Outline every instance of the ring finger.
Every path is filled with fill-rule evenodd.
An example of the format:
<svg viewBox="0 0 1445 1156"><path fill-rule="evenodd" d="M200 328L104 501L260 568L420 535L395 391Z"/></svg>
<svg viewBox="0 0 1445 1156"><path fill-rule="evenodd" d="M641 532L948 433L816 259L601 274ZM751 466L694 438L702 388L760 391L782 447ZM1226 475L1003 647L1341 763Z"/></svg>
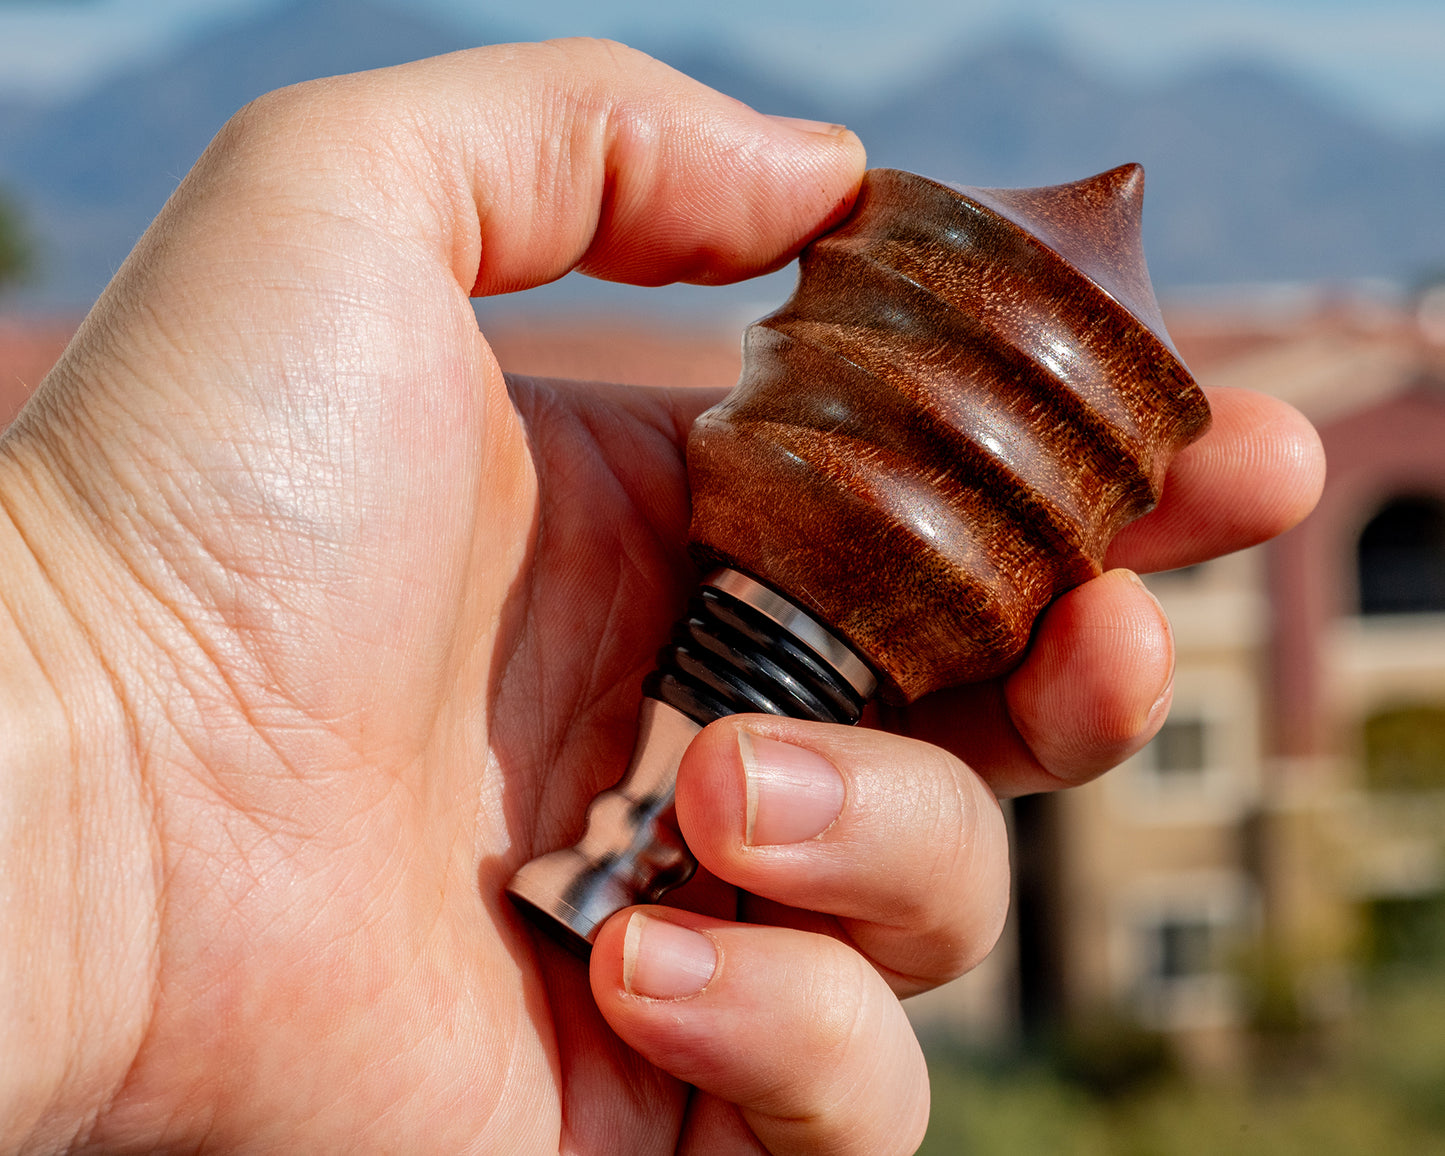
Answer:
<svg viewBox="0 0 1445 1156"><path fill-rule="evenodd" d="M725 881L778 906L768 908L769 921L815 930L833 930L868 956L899 996L942 984L976 965L997 940L1008 906L1007 833L997 801L988 787L960 760L933 745L879 731L849 728L750 714L717 721L693 741L678 772L677 811L683 833L702 866ZM813 912L836 921L828 927Z"/></svg>

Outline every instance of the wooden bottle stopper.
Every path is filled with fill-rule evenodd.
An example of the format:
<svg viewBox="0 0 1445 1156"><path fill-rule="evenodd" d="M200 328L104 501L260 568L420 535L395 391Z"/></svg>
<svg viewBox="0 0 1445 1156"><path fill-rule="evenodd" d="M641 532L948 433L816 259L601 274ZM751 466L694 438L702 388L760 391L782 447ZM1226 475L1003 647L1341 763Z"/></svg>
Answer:
<svg viewBox="0 0 1445 1156"><path fill-rule="evenodd" d="M688 447L694 553L700 562L752 574L828 624L879 671L888 697L909 701L940 687L993 677L1019 660L1037 615L1056 595L1100 572L1106 548L1120 528L1156 505L1171 456L1208 428L1209 408L1166 333L1143 259L1140 220L1144 172L1131 164L1082 181L1050 188L1011 190L954 187L896 170L871 170L849 219L803 251L798 288L787 304L746 331L743 375L735 392L696 422Z"/></svg>
<svg viewBox="0 0 1445 1156"><path fill-rule="evenodd" d="M1208 427L1209 407L1168 340L1144 265L1139 231L1143 170L1128 165L1074 184L1025 191L958 188L890 169L869 172L850 218L803 251L799 287L787 304L747 330L743 375L735 392L696 422L687 447L693 498L692 550L708 573L645 684L638 745L622 782L593 801L578 843L530 861L512 878L507 892L546 929L585 954L605 919L632 903L653 902L688 878L696 865L676 825L673 795L681 755L700 728L730 713L762 711L832 722L856 722L874 691L901 701L1004 672L1022 655L1036 617L1054 596L1100 572L1107 545L1122 526L1155 506L1171 456Z"/></svg>

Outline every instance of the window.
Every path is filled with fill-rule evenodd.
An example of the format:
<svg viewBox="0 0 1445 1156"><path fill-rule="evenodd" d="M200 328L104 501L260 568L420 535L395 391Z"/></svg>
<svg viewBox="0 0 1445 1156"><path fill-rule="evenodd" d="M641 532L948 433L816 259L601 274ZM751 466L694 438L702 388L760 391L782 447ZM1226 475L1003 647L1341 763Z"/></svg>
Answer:
<svg viewBox="0 0 1445 1156"><path fill-rule="evenodd" d="M1232 777L1222 759L1221 740L1228 723L1224 720L1205 717L1203 712L1186 705L1174 710L1155 736L1132 761L1133 793L1142 801L1155 807L1182 808L1187 814L1206 796L1229 792L1228 782Z"/></svg>
<svg viewBox="0 0 1445 1156"><path fill-rule="evenodd" d="M1361 614L1368 616L1421 613L1445 613L1445 502L1432 496L1399 496L1384 506L1365 526L1358 543L1358 577Z"/></svg>
<svg viewBox="0 0 1445 1156"><path fill-rule="evenodd" d="M1158 1028L1181 1028L1234 1023L1242 1010L1237 969L1256 918L1254 892L1242 873L1220 870L1156 876L1139 880L1121 900L1120 987L1144 1024Z"/></svg>
<svg viewBox="0 0 1445 1156"><path fill-rule="evenodd" d="M1233 661L1190 662L1186 657L1176 669L1173 704L1169 715L1154 738L1105 781L1104 790L1119 819L1133 825L1198 826L1236 823L1246 815L1257 799L1259 744L1257 723L1258 699L1250 667Z"/></svg>
<svg viewBox="0 0 1445 1156"><path fill-rule="evenodd" d="M1218 969L1218 951L1219 929L1205 918L1166 918L1145 933L1152 933L1156 941L1149 952L1154 964L1152 979L1165 983L1210 974Z"/></svg>
<svg viewBox="0 0 1445 1156"><path fill-rule="evenodd" d="M1147 748L1147 758L1150 770L1156 775L1173 784L1195 783L1204 773L1208 764L1206 757L1206 722L1198 717L1168 718Z"/></svg>

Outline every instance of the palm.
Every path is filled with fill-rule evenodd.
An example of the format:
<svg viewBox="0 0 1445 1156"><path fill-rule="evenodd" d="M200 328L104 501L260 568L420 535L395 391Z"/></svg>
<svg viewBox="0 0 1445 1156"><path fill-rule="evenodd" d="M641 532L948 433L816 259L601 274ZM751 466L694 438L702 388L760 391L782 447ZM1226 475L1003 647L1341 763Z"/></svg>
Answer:
<svg viewBox="0 0 1445 1156"><path fill-rule="evenodd" d="M602 390L514 381L513 395L528 424L538 456L542 528L522 598L528 609L507 656L501 692L495 702L492 747L503 767L518 772L505 788L516 816L515 845L520 851L483 868L482 891L496 897L519 860L575 839L578 819L593 795L617 780L633 741L639 684L694 578L685 554L687 509L681 446L687 425L706 398L653 391ZM560 1066L562 1116L579 1152L673 1152L688 1089L623 1046L597 1011L581 964L544 940L541 979L549 1012L537 1018L526 1043L544 1050ZM504 911L502 938L509 939L516 922ZM521 984L536 984L539 976L523 967Z"/></svg>
<svg viewBox="0 0 1445 1156"><path fill-rule="evenodd" d="M441 1147L478 1141L485 1150L523 1151L555 1142L559 1111L585 1150L649 1150L636 1126L670 1152L684 1098L680 1084L650 1068L618 1042L596 1011L582 966L551 960L539 979L529 938L501 897L506 878L526 856L567 839L587 800L626 765L640 680L689 580L681 443L697 396L519 381L512 388L526 438L464 312L453 346L433 310L429 330L442 336L406 364L395 347L367 349L365 363L399 367L339 391L321 368L304 384L280 361L273 370L313 420L276 423L254 361L244 387L202 398L186 466L165 471L185 510L221 506L226 516L155 529L187 552L152 581L186 619L175 699L223 687L234 708L229 727L165 706L173 725L148 743L141 774L155 782L166 872L155 1013L129 1089L109 1118L118 1135L130 1132L163 1095L187 1109L221 1093L212 1135L306 1137L325 1147L406 1135L423 1118ZM198 379L224 377L225 347L195 351L185 367ZM321 315L343 332L348 318L321 300L314 315L277 321L277 344ZM588 1114L592 1105L632 1104L633 1118ZM241 432L219 447L203 433L217 424ZM169 997L198 990L224 993L209 1005ZM216 485L215 455L235 456L225 484ZM138 495L158 522L176 505ZM104 436L144 439L143 421ZM193 674L205 654L222 656L211 673ZM318 1039L346 1039L317 1062ZM511 1071L486 1064L496 1052L513 1056ZM432 367L463 364L450 378Z"/></svg>

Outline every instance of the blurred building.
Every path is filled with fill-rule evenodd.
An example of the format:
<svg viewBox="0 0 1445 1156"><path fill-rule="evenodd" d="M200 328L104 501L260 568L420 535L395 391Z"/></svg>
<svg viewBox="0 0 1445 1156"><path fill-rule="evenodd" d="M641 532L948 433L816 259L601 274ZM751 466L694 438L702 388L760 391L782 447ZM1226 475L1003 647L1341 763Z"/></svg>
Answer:
<svg viewBox="0 0 1445 1156"><path fill-rule="evenodd" d="M1258 389L1291 400L1317 423L1330 461L1326 490L1317 511L1300 527L1270 545L1148 579L1174 623L1178 660L1172 713L1154 742L1118 770L1084 789L1018 805L1021 1015L1024 1023L1090 1023L1111 1015L1171 1035L1193 1068L1232 1070L1262 1033L1308 1033L1347 1012L1355 966L1427 934L1445 891L1445 332L1440 299L1426 295L1411 311L1317 297L1171 316L1171 333L1202 384Z"/></svg>
<svg viewBox="0 0 1445 1156"><path fill-rule="evenodd" d="M1426 293L1412 309L1309 295L1174 310L1169 325L1181 352L1203 385L1261 389L1299 405L1319 426L1331 465L1323 501L1311 519L1273 544L1149 579L1174 623L1178 658L1172 714L1156 739L1126 765L1089 787L1016 805L1018 904L1006 941L976 974L909 1004L920 1026L983 1046L1027 1032L1111 1020L1165 1033L1196 1069L1228 1069L1240 1063L1259 1032L1324 1025L1348 1011L1351 970L1364 955L1405 937L1445 896L1445 295ZM738 333L595 320L493 319L486 328L503 366L515 372L660 385L728 386L739 373ZM0 423L63 345L68 326L0 325Z"/></svg>

